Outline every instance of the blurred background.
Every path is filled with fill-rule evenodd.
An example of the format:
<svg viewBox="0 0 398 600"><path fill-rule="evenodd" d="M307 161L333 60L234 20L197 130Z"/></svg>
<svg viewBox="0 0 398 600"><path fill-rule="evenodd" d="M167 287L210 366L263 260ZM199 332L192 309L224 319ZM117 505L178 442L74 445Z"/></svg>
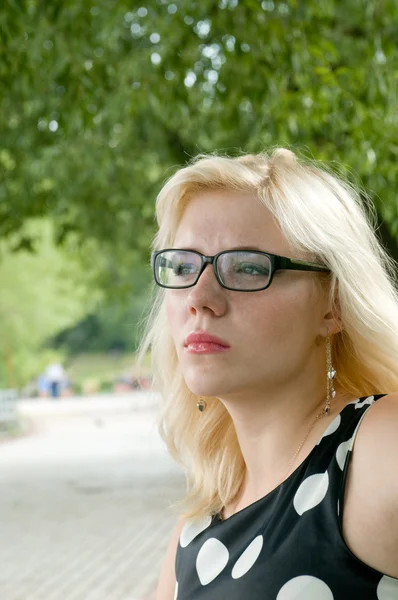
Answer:
<svg viewBox="0 0 398 600"><path fill-rule="evenodd" d="M0 475L2 486L0 497L0 595L7 600L152 600L161 562L175 518L166 508L183 490L183 474L171 463L156 432L157 395L151 390L150 357L138 373L134 358L151 297L150 244L155 231L154 204L157 193L167 178L199 152L254 152L278 145L288 146L309 157L323 160L366 191L377 207L379 238L394 258L398 258L398 50L398 5L396 0L180 0L123 1L115 0L5 0L0 7Z"/></svg>

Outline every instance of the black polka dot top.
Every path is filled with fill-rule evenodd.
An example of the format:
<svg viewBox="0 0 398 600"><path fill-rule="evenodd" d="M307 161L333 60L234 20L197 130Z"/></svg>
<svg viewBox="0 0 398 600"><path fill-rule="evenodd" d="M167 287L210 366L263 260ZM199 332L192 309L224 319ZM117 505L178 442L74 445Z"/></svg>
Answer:
<svg viewBox="0 0 398 600"><path fill-rule="evenodd" d="M345 482L355 435L362 419L371 404L383 395L361 398L347 405L328 427L311 452L297 469L280 485L262 498L223 521L215 514L204 519L187 521L181 533L176 556L176 586L174 600L398 600L398 580L380 572L365 564L350 551L342 536L342 512Z"/></svg>

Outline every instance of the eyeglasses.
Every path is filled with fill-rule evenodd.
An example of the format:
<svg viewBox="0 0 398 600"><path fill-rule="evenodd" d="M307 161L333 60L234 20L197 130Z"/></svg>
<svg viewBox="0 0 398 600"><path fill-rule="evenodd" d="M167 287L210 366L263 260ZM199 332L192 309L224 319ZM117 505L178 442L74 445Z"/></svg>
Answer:
<svg viewBox="0 0 398 600"><path fill-rule="evenodd" d="M172 289L180 289L192 287L196 284L208 263L213 264L216 277L220 285L226 289L234 291L252 292L264 290L270 286L276 271L285 270L329 272L329 268L323 265L252 250L231 250L223 251L213 256L207 256L193 250L177 249L169 249L156 251L151 253L151 264L156 284L161 287Z"/></svg>

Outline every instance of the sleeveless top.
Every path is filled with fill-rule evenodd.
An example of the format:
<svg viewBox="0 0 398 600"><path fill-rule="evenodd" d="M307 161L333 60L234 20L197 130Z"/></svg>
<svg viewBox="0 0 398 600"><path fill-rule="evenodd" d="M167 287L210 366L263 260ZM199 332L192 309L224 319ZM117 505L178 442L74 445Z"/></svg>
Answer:
<svg viewBox="0 0 398 600"><path fill-rule="evenodd" d="M176 577L175 600L348 600L356 598L363 600L398 600L398 579L390 577L365 564L350 551L342 536L342 515L345 484L355 436L363 417L372 404L385 394L362 397L346 406L329 425L318 442L300 466L281 484L265 496L223 521L216 515L209 515L206 519L188 521L182 529L176 555Z"/></svg>

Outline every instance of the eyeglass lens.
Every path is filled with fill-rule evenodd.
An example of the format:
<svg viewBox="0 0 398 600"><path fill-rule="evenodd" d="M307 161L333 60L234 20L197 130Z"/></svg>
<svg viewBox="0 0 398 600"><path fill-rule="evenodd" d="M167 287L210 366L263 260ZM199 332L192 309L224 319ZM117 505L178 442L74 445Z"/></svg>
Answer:
<svg viewBox="0 0 398 600"><path fill-rule="evenodd" d="M220 278L226 287L238 290L249 290L253 291L267 286L270 278L271 265L269 257L260 253L245 251L232 251L221 254L218 258L218 270ZM194 252L177 250L168 250L158 255L155 262L155 274L160 284L169 287L176 288L190 286L196 284L201 267L201 257Z"/></svg>

